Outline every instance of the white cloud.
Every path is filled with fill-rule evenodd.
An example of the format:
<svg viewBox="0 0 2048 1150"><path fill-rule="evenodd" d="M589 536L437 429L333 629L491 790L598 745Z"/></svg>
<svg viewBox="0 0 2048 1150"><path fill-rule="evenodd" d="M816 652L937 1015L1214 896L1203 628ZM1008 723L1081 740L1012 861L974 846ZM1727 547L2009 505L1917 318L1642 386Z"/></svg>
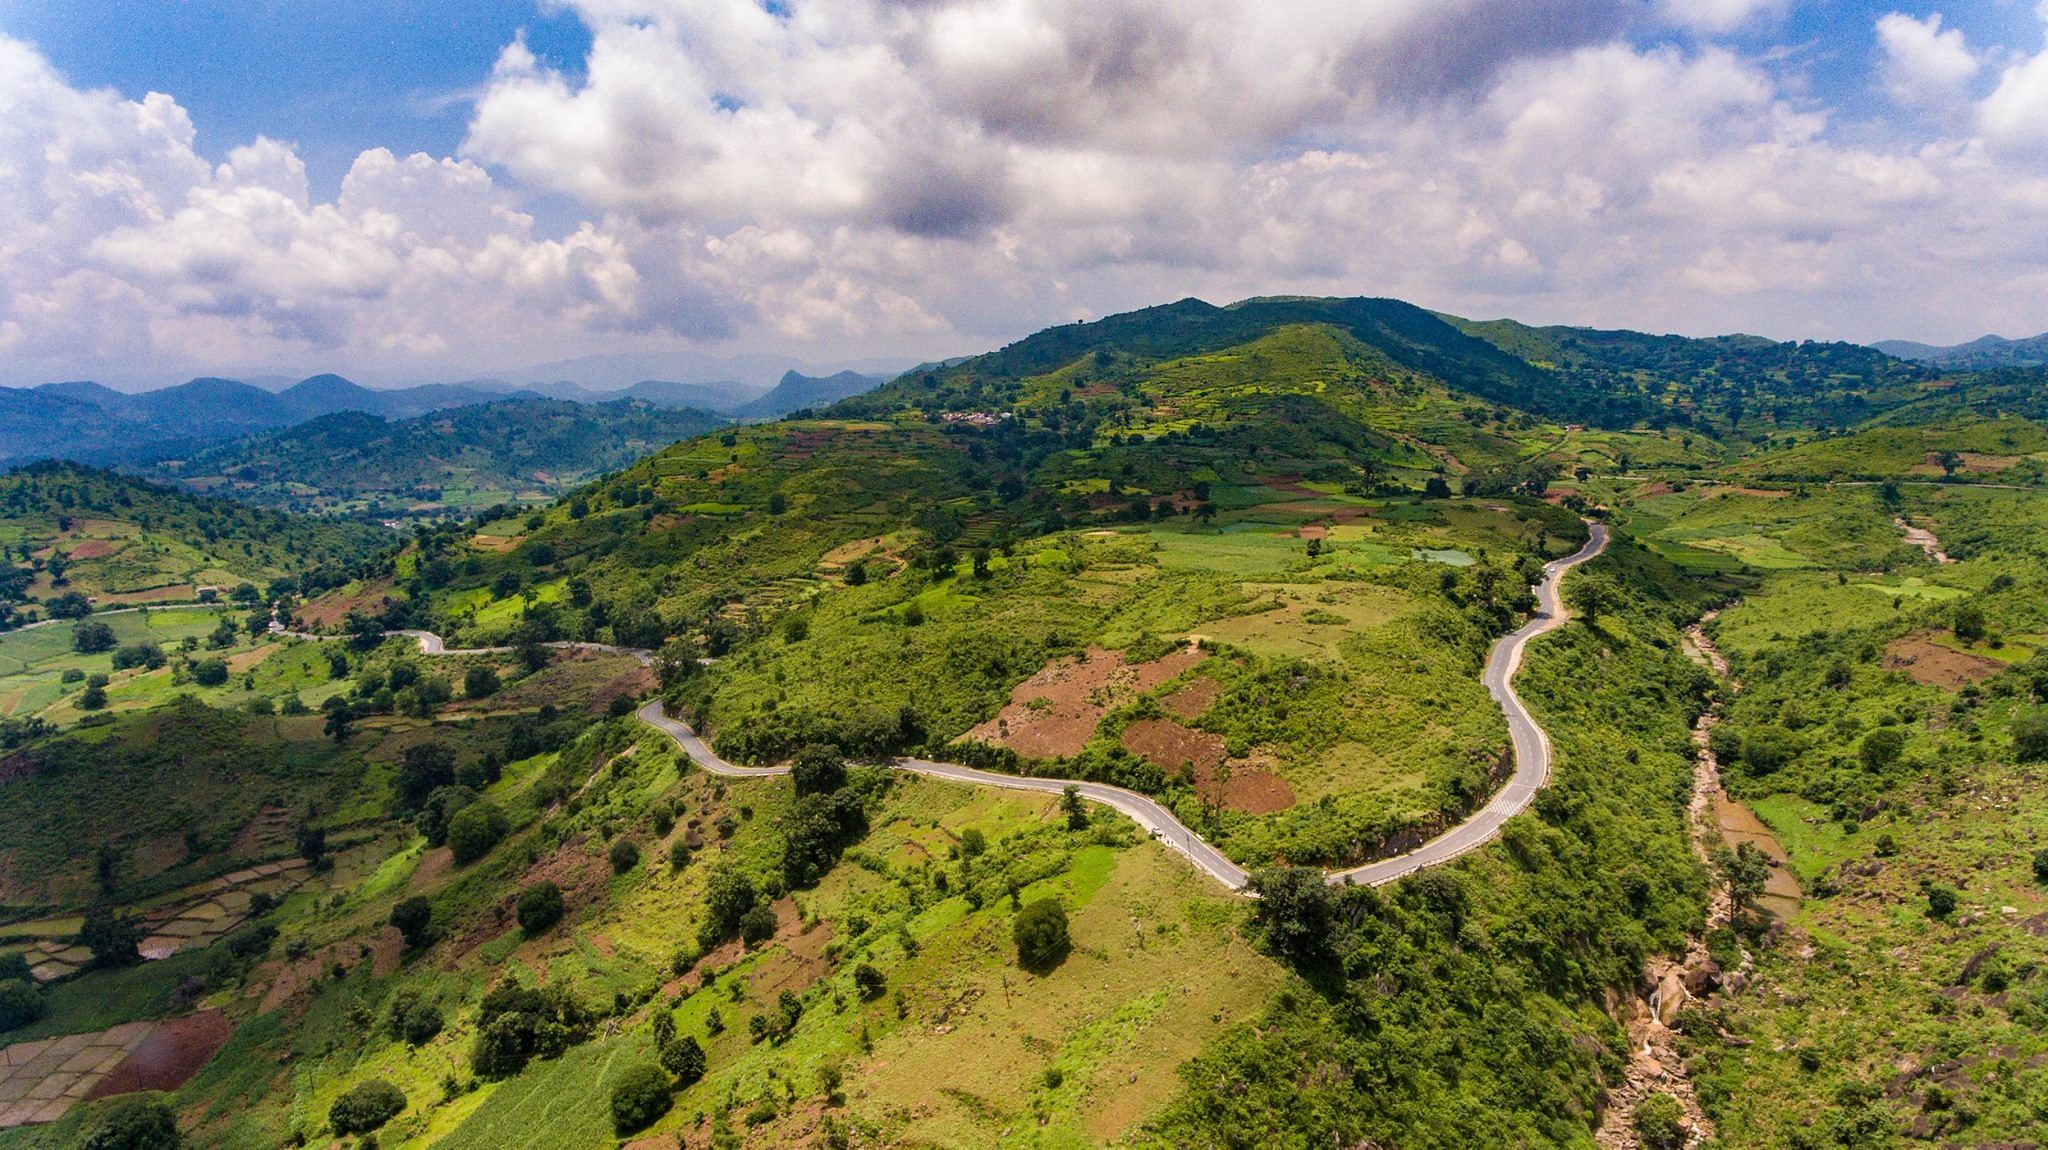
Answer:
<svg viewBox="0 0 2048 1150"><path fill-rule="evenodd" d="M1790 5L1791 0L1658 0L1659 13L1673 23L1699 33L1718 35L1733 32L1764 17L1782 14Z"/></svg>
<svg viewBox="0 0 2048 1150"><path fill-rule="evenodd" d="M1664 329L1862 336L2048 327L2035 289L2048 269L2047 54L2014 60L1986 100L1966 100L1981 55L1937 19L1889 15L1877 24L1887 86L1943 114L1843 132L1792 76L1725 49L1617 41L1625 0L1395 0L1360 6L1305 0L797 0L780 16L752 0L572 0L593 41L577 80L510 44L480 96L460 157L363 152L331 202L316 199L292 149L264 138L209 160L175 100L72 89L29 47L0 38L0 350L17 378L125 364L162 373L268 363L452 374L633 342L730 341L811 354L944 353L989 346L1042 325L1193 294L1220 299L1270 292L1386 293L1457 311ZM1736 27L1770 16L1774 3L1688 5L1693 29ZM582 206L583 220L545 234L521 206L534 193Z"/></svg>
<svg viewBox="0 0 2048 1150"><path fill-rule="evenodd" d="M1881 71L1887 89L1897 101L1912 104L1943 104L1956 100L1980 68L1980 62L1969 48L1960 29L1942 29L1942 16L1937 13L1922 20L1895 11L1880 18L1875 26L1883 56Z"/></svg>

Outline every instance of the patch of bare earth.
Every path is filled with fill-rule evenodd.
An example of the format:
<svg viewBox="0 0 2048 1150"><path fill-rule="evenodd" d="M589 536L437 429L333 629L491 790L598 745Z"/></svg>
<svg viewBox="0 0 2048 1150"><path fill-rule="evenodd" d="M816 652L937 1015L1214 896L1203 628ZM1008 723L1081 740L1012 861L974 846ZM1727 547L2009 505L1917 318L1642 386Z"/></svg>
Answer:
<svg viewBox="0 0 2048 1150"><path fill-rule="evenodd" d="M1205 653L1195 647L1185 647L1150 663L1132 664L1120 652L1091 647L1081 656L1056 659L1011 690L1011 700L996 717L971 729L965 737L1010 749L1025 757L1048 758L1078 754L1108 711L1181 675L1204 658Z"/></svg>
<svg viewBox="0 0 2048 1150"><path fill-rule="evenodd" d="M115 554L125 546L125 542L99 539L89 539L80 542L68 552L68 557L73 560L88 560L104 558Z"/></svg>
<svg viewBox="0 0 2048 1150"><path fill-rule="evenodd" d="M92 1100L140 1091L171 1091L183 1085L211 1060L232 1034L233 1024L219 1011L209 1010L158 1022L149 1033L111 1072L97 1082L85 1097Z"/></svg>
<svg viewBox="0 0 2048 1150"><path fill-rule="evenodd" d="M316 984L337 964L346 969L367 960L378 977L388 976L397 969L403 950L403 940L396 928L386 925L366 941L353 939L331 944L300 959L283 964L265 991L257 1013L266 1013L289 1003Z"/></svg>
<svg viewBox="0 0 2048 1150"><path fill-rule="evenodd" d="M1954 650L1931 641L1926 631L1896 639L1886 647L1882 665L1887 669L1905 671L1915 682L1952 689L1988 678L2005 669L2005 664L1993 659Z"/></svg>
<svg viewBox="0 0 2048 1150"><path fill-rule="evenodd" d="M1221 694L1221 685L1217 680L1205 677L1195 679L1160 700L1164 708L1183 719L1191 720L1200 718Z"/></svg>
<svg viewBox="0 0 2048 1150"><path fill-rule="evenodd" d="M378 579L365 584L353 592L334 592L307 603L298 608L295 614L300 625L307 628L335 627L341 625L352 610L368 614L379 614L390 602L395 586L391 579Z"/></svg>
<svg viewBox="0 0 2048 1150"><path fill-rule="evenodd" d="M1122 746L1171 774L1190 775L1198 794L1206 801L1228 809L1259 815L1289 808L1297 801L1290 785L1265 762L1255 759L1229 760L1225 742L1220 735L1192 729L1170 719L1145 719L1129 724L1122 735Z"/></svg>
<svg viewBox="0 0 2048 1150"><path fill-rule="evenodd" d="M1946 565L1955 561L1943 551L1938 539L1930 530L1913 524L1902 517L1895 517L1893 522L1900 531L1905 542L1921 548L1929 558L1938 564Z"/></svg>

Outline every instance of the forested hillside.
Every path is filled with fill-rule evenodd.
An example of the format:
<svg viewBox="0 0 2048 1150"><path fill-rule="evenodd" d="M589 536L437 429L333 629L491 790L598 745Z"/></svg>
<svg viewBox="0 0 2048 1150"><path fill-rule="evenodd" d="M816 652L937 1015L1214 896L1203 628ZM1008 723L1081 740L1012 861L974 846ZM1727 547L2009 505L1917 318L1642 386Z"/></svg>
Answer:
<svg viewBox="0 0 2048 1150"><path fill-rule="evenodd" d="M725 422L706 412L629 401L595 404L528 398L474 404L394 422L377 415L352 411L326 415L286 429L242 438L154 462L142 472L153 479L255 505L310 513L380 519L466 515L496 504L546 502L596 476Z"/></svg>

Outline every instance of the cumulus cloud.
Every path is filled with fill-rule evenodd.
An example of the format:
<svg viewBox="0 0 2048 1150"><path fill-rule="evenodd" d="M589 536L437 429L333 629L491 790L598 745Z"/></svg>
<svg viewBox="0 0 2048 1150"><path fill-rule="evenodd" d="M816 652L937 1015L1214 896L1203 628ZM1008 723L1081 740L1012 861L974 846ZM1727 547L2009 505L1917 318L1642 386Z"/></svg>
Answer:
<svg viewBox="0 0 2048 1150"><path fill-rule="evenodd" d="M0 38L0 349L19 372L90 363L446 365L444 373L599 349L614 340L727 342L831 354L941 354L984 347L1041 326L1195 293L1220 300L1267 292L1383 293L1463 312L1680 330L1855 337L2048 327L2035 302L2048 271L2048 56L1975 49L1937 17L1886 16L1875 24L1882 80L1894 97L1940 113L1843 131L1787 64L1713 45L1715 30L1759 26L1781 5L1737 0L1670 6L1655 25L1629 0L1227 0L1201 5L1141 0L568 0L592 31L589 56L573 76L545 65L517 41L503 49L455 158L364 151L330 203L316 199L292 147L262 138L209 161L175 100L73 89L27 46ZM536 193L581 209L582 220L543 230L521 206ZM2008 61L1989 94L1973 104L1970 86L1987 60Z"/></svg>
<svg viewBox="0 0 2048 1150"><path fill-rule="evenodd" d="M1876 28L1883 57L1882 74L1888 91L1901 102L1912 104L1935 104L1955 101L1980 69L1980 62L1967 45L1960 29L1943 29L1939 12L1921 20L1895 11L1879 19Z"/></svg>

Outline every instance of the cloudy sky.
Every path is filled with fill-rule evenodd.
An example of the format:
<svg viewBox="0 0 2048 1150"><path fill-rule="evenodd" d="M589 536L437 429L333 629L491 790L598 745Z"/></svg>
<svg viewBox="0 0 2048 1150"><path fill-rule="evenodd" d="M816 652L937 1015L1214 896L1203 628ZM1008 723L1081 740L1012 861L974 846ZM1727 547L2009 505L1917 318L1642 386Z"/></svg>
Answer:
<svg viewBox="0 0 2048 1150"><path fill-rule="evenodd" d="M787 351L815 361L978 351L1044 326L1193 295L1217 301L1270 293L1385 294L1461 314L1702 334L1741 329L1782 338L1953 340L2048 330L2048 0L1924 4L1826 0L361 0L0 0L0 383L88 377L131 386L211 373L346 371L374 381L450 378L587 352L673 348Z"/></svg>

